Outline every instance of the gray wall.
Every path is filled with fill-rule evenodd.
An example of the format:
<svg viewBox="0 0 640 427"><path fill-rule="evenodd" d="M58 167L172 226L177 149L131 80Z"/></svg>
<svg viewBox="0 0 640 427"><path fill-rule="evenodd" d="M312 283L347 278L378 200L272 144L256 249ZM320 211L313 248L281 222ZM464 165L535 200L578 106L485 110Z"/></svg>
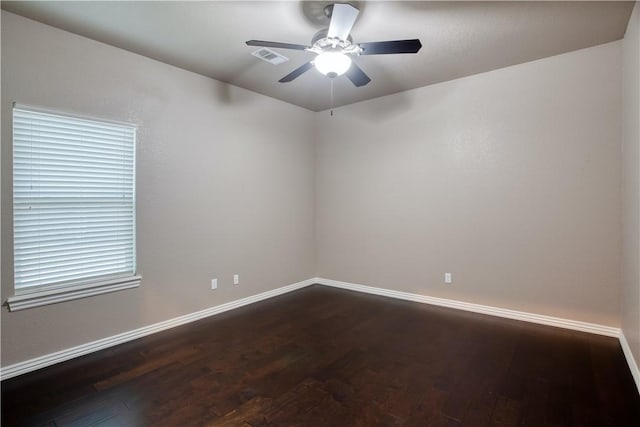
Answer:
<svg viewBox="0 0 640 427"><path fill-rule="evenodd" d="M316 114L118 49L2 12L2 302L13 293L11 271L11 101L138 124L138 264L144 280L140 288L13 313L2 310L2 362L4 366L316 276L615 326L620 326L620 300L625 299L623 327L637 357L638 306L620 293L622 245L621 219L622 41L339 108L331 118L326 111ZM638 301L638 188L625 188L626 231L635 230L635 239L625 239L625 252L632 262L626 271L627 292ZM626 141L638 153L637 97L625 97ZM626 174L637 187L638 154L631 160L625 156ZM454 284L442 284L443 272L453 272ZM219 278L219 290L208 290L211 277ZM233 273L240 273L241 285L230 285ZM637 50L637 6L635 18L635 55ZM625 39L625 64L631 58ZM624 84L638 84L627 76Z"/></svg>
<svg viewBox="0 0 640 427"><path fill-rule="evenodd" d="M623 42L623 128L622 136L623 170L623 276L622 309L622 329L629 344L637 364L640 366L640 228L640 86L640 4L636 3Z"/></svg>
<svg viewBox="0 0 640 427"><path fill-rule="evenodd" d="M621 43L616 42L339 108L331 118L326 112L318 117L316 195L317 268L319 277L608 325L619 327L621 232L620 227ZM453 285L443 284L444 272L453 272Z"/></svg>
<svg viewBox="0 0 640 427"><path fill-rule="evenodd" d="M143 278L141 288L11 313L2 308L2 362L3 366L307 279L314 276L313 205L313 142L309 132L314 117L312 112L197 75L159 62L2 12L2 301L12 294L11 185L11 101L138 124L137 174L138 266ZM209 290L212 277L219 278L219 290ZM232 274L240 273L240 285L232 286Z"/></svg>

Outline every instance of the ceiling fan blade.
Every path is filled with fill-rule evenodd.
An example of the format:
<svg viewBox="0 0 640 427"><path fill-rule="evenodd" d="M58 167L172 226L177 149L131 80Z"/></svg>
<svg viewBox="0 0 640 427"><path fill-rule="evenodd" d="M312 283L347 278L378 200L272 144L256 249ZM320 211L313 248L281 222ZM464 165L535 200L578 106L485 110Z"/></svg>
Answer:
<svg viewBox="0 0 640 427"><path fill-rule="evenodd" d="M278 81L281 83L289 82L295 79L313 67L313 65L311 61L309 61L296 69Z"/></svg>
<svg viewBox="0 0 640 427"><path fill-rule="evenodd" d="M353 62L350 68L345 74L353 84L357 87L363 86L369 83L371 80L364 72L361 68L360 68Z"/></svg>
<svg viewBox="0 0 640 427"><path fill-rule="evenodd" d="M359 13L359 10L349 4L337 3L333 5L330 24L327 35L328 38L338 38L346 41Z"/></svg>
<svg viewBox="0 0 640 427"><path fill-rule="evenodd" d="M245 43L250 46L256 46L267 47L287 49L300 50L305 50L310 47L308 46L296 44L284 43L267 41L257 40L250 40Z"/></svg>
<svg viewBox="0 0 640 427"><path fill-rule="evenodd" d="M358 46L363 49L360 55L390 54L409 53L416 53L421 49L422 45L419 39L410 39L408 40L384 41L379 42L359 43Z"/></svg>

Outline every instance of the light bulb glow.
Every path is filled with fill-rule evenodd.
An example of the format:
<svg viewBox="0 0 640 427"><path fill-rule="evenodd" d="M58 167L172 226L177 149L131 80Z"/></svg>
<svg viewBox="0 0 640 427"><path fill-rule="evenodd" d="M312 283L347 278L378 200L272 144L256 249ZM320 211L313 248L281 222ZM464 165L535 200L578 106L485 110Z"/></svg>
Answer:
<svg viewBox="0 0 640 427"><path fill-rule="evenodd" d="M316 56L314 63L317 70L323 74L332 77L340 76L346 72L350 67L352 62L350 57L340 52L323 52Z"/></svg>

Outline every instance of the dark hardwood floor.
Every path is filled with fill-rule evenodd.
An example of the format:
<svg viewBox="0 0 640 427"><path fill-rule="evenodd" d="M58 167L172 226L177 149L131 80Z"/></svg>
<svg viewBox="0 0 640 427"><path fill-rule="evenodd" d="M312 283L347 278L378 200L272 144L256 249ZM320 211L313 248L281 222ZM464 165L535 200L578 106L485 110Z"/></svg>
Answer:
<svg viewBox="0 0 640 427"><path fill-rule="evenodd" d="M2 426L11 426L406 426L640 426L640 398L617 340L609 338L324 287L314 286L2 382Z"/></svg>

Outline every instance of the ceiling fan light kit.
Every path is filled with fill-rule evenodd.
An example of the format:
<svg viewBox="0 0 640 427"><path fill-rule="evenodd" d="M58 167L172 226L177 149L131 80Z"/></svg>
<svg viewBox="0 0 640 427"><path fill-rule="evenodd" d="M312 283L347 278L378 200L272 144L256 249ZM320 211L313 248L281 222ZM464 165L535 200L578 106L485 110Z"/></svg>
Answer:
<svg viewBox="0 0 640 427"><path fill-rule="evenodd" d="M332 78L342 75L351 67L352 61L350 57L341 52L322 52L312 61L316 69L322 74Z"/></svg>
<svg viewBox="0 0 640 427"><path fill-rule="evenodd" d="M257 40L250 40L245 43L250 46L256 46L309 51L316 54L315 58L305 63L278 81L284 83L292 81L310 69L314 67L321 73L330 78L335 78L344 74L356 87L367 85L371 80L352 59L350 55L398 54L403 53L417 53L422 46L419 39L400 40L362 43L358 44L353 43L350 33L359 13L358 9L348 3L335 3L324 10L331 14L331 18L329 28L317 32L312 39L312 46Z"/></svg>

